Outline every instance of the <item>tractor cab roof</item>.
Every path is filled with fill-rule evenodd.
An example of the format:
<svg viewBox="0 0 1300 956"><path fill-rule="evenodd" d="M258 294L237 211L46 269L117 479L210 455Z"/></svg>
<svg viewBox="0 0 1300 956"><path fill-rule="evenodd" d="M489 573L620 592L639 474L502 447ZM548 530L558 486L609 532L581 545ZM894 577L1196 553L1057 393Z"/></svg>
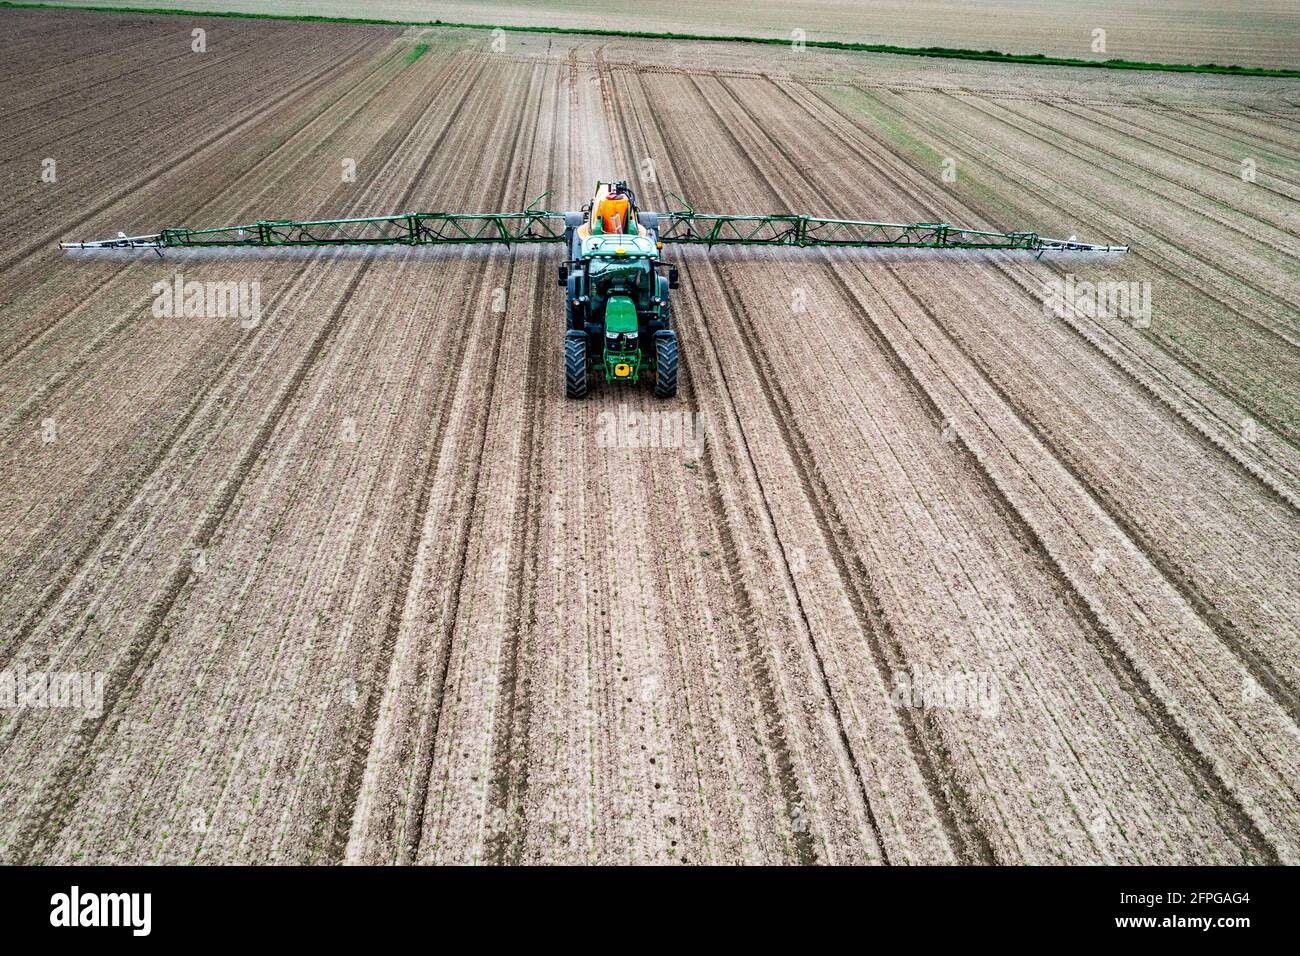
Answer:
<svg viewBox="0 0 1300 956"><path fill-rule="evenodd" d="M589 235L582 240L581 257L602 256L653 257L658 254L655 242L649 237L626 235L598 235Z"/></svg>

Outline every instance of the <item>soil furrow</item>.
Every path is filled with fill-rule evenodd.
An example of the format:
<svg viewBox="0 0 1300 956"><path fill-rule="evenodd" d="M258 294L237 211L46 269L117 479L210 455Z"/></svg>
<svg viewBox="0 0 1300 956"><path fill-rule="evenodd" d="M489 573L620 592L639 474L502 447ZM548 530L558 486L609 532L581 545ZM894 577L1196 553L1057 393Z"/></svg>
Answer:
<svg viewBox="0 0 1300 956"><path fill-rule="evenodd" d="M764 376L764 392L803 485L805 498L814 510L822 534L863 633L867 636L876 664L888 686L896 686L899 674L897 640L889 624L873 611L880 603L871 591L866 569L846 556L833 530L844 525L825 489L801 463L812 459L807 441L791 427L790 406L779 383ZM975 821L964 794L955 785L955 776L941 770L944 749L932 739L933 728L909 710L909 742L945 824L945 831L961 858L972 860L991 859L992 850ZM760 353L752 322L728 291L723 293L729 298L730 314L743 330L740 337L750 351L750 360L759 371L772 365L769 357ZM747 155L746 149L732 136L732 152L739 157ZM727 124L714 112L718 126L727 131ZM729 287L724 276L715 280L725 290ZM823 663L821 680L826 681ZM763 173L751 166L757 176ZM839 719L843 736L843 719Z"/></svg>
<svg viewBox="0 0 1300 956"><path fill-rule="evenodd" d="M1274 667L1265 662L1250 646L1250 642L1230 620L1188 582L1185 569L1174 565L1162 552L1157 541L1131 521L1123 508L1106 489L1075 469L1068 460L1062 459L1062 463L1105 509L1109 515L1142 550L1147 559L1164 576L1240 658L1248 671L1296 719L1300 719L1295 691ZM1192 437L1205 442L1240 469L1242 475L1260 483L1261 490L1277 495L1279 501L1293 508L1297 505L1294 498L1262 474L1242 461L1227 448L1191 424L1184 415L1175 415L1172 420L1176 427L1183 427ZM1154 397L1154 393L1130 370L1124 369L1102 352L1104 357ZM1031 417L1024 419L1045 446L1052 447L1051 439L1034 424ZM990 382L994 381L984 364L962 349ZM1003 392L1002 397L1010 403L1010 397Z"/></svg>
<svg viewBox="0 0 1300 956"><path fill-rule="evenodd" d="M1300 861L1300 618L1292 595L1300 585L1300 353L1295 325L1300 106L1294 81L885 56L837 50L395 26L212 20L200 55L181 19L126 13L0 9L7 229L17 238L0 267L0 671L103 680L99 703L0 702L0 859L36 864L736 864L1238 864ZM596 378L585 401L564 398L559 247L182 250L156 255L54 253L49 240L150 228L427 210L508 211L547 191L546 207L575 210L609 179L628 179L645 209L781 212L1022 230L1132 245L1126 256L683 246L663 252L683 273L671 305L682 353L676 396ZM1048 308L1049 289L1065 281L1150 287L1149 321ZM257 316L168 314L158 285L251 286Z"/></svg>

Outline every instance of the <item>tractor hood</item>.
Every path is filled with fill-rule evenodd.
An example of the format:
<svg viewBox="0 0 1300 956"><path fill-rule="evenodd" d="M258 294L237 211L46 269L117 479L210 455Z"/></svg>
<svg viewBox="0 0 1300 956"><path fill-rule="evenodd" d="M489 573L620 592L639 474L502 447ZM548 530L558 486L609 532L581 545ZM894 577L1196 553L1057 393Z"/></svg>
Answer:
<svg viewBox="0 0 1300 956"><path fill-rule="evenodd" d="M623 333L634 332L638 331L638 323L636 309L631 299L626 296L612 296L607 303L605 313L605 327L607 332Z"/></svg>

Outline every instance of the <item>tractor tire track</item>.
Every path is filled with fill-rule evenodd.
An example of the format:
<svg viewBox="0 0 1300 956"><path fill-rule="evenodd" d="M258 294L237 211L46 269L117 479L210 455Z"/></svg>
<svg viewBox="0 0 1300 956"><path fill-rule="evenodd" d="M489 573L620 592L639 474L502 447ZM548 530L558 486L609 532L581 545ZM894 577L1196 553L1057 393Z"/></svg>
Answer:
<svg viewBox="0 0 1300 956"><path fill-rule="evenodd" d="M279 161L280 153L293 147L300 136L304 136L315 121L341 103L383 69L395 60L395 55L379 59L372 70L365 73L336 100L322 104L319 110L305 118L299 129L279 143L250 169L249 174L256 177L261 167ZM89 362L97 350L99 343L113 339L135 316L125 312L121 320L105 328L102 334L91 340L81 354L84 358L79 362L65 365L57 375L44 380L40 391L33 393L26 403L28 410L15 418L15 424L20 424L31 417L30 407ZM66 319L85 307L85 301L72 306L57 316L47 325L37 330L0 361L0 373L17 362L39 342L55 333ZM383 91L383 86L378 86L353 109L340 119L333 129L322 137L321 144L328 142L333 133L351 121ZM119 270L101 282L86 298L92 299L106 293L130 271L133 261L125 258ZM200 206L195 215L201 215L203 209L217 204L221 199L217 197Z"/></svg>
<svg viewBox="0 0 1300 956"><path fill-rule="evenodd" d="M813 510L844 590L872 650L874 660L887 686L895 686L902 671L899 638L881 612L879 599L873 594L870 573L858 558L849 558L846 543L837 530L845 525L826 486L803 464L813 460L810 445L793 423L792 408L781 384L766 373L772 362L757 343L754 323L723 277L715 272L750 358L764 383L765 396L797 472L806 499ZM910 746L954 850L963 862L993 861L992 844L977 823L970 799L953 774L944 770L950 759L929 717L907 708L904 721ZM696 80L692 79L700 99L710 106L716 126L726 131L733 155L745 157L752 174L761 181L769 181L713 107ZM854 767L866 799L861 767ZM825 666L818 655L823 683L827 681ZM837 717L842 737L846 736L842 717Z"/></svg>
<svg viewBox="0 0 1300 956"><path fill-rule="evenodd" d="M1211 378L1206 381L1212 385L1225 384L1225 394L1270 427L1278 438L1299 449L1295 443L1294 430L1279 420L1266 409L1259 407L1258 402L1242 394L1228 383L1222 383ZM1185 420L1187 427L1194 429L1214 452L1235 461L1240 457L1222 441L1207 433L1189 415ZM1072 215L1047 193L1025 180L1019 180L1018 187L1036 201L1067 216ZM1173 360L1196 370L1201 364L1172 352L1161 338L1152 336L1145 339L1158 347ZM1157 259L1138 255L1156 272L1178 284L1183 278ZM908 169L913 177L921 180L927 176L927 171L912 160L902 155L891 154L896 162ZM853 117L845 115L836 104L826 103L827 107L839 115L862 136L869 136ZM1240 467L1262 482L1273 494L1278 492L1270 486L1277 483L1271 479L1255 472L1259 469L1240 463ZM943 135L931 133L936 141L955 147L959 145ZM908 195L924 203L917 193L905 184L900 184L900 188ZM1100 229L1105 227L1093 218L1085 216L1082 221L1089 225ZM1232 307L1215 298L1216 302L1233 312ZM1201 286L1201 293L1215 297ZM1089 343L1093 348L1097 347L1089 337ZM998 268L1005 270L1007 266L999 264Z"/></svg>
<svg viewBox="0 0 1300 956"><path fill-rule="evenodd" d="M1253 650L1249 639L1188 580L1183 569L1172 563L1153 538L1130 519L1124 506L1082 472L1058 450L1056 445L1030 412L1014 402L992 376L988 367L944 330L945 334L1030 429L1044 447L1053 449L1057 460L1138 548L1146 559L1189 604L1227 647L1240 658L1244 667L1289 713L1292 720L1300 724L1300 699L1295 688L1272 666ZM1260 489L1291 509L1300 510L1295 497L1259 470L1233 454L1230 449L1193 424L1190 418L1165 401L1137 374L1100 349L1070 321L1069 326L1112 367L1154 401L1154 405L1166 413L1171 424L1227 460L1239 474L1257 484ZM1010 265L1001 265L1002 269L1022 291L1028 291L1022 279L1012 276ZM927 306L912 296L913 300L929 314L938 327L943 328ZM908 187L900 182L900 189L908 192ZM906 290L906 283L900 280L900 286Z"/></svg>
<svg viewBox="0 0 1300 956"><path fill-rule="evenodd" d="M546 322L551 316L546 268L538 267L531 299L530 347L524 378L524 393L533 397L528 409L515 470L521 477L514 509L517 524L511 541L522 544L512 554L506 611L510 639L500 677L497 698L505 702L497 714L492 747L495 764L489 784L488 820L501 822L486 840L485 855L488 862L497 864L520 863L527 822L525 811L528 793L528 744L531 715L531 662L535 627L541 539L538 511L542 496L539 449L545 433L547 383L542 379L543 361L540 355L548 340ZM563 106L572 107L577 61L571 61L566 86L557 79L547 169L556 170L560 143L558 131L565 128ZM531 154L526 172L531 173Z"/></svg>
<svg viewBox="0 0 1300 956"><path fill-rule="evenodd" d="M259 341L265 332L264 327L253 340L244 343L245 348L232 349L213 372L213 386L196 390L195 395L166 438L156 448L151 457L136 474L123 499L132 502L151 477L172 453L179 438L187 432L198 412L208 404L212 393L221 391L221 384ZM88 560L100 547L105 532L117 519L118 510L104 514L98 533L88 536L80 552L60 570L59 576L27 617L18 624L13 641L0 654L0 664L6 664L31 635L51 608L61 599L69 583L81 574ZM301 279L271 301L272 310L281 303L291 301L301 286ZM133 314L127 311L118 326L124 326L132 320ZM50 389L57 387L59 378L47 384ZM122 271L131 268L128 263ZM20 416L18 425L25 419Z"/></svg>
<svg viewBox="0 0 1300 956"><path fill-rule="evenodd" d="M518 489L515 510L520 527L514 539L523 543L513 554L509 576L514 585L510 590L507 611L511 639L500 676L499 698L505 701L496 719L493 744L494 766L487 814L490 822L499 814L503 824L486 840L486 860L495 864L520 864L527 822L524 810L528 794L528 761L527 748L531 719L531 674L540 556L540 538L537 514L542 495L538 451L544 429L538 424L545 420L547 386L542 377L542 361L538 354L547 340L545 325L551 311L546 271L539 267L530 303L532 315L530 360L524 376L525 392L533 397L516 466L518 474L529 476Z"/></svg>
<svg viewBox="0 0 1300 956"><path fill-rule="evenodd" d="M79 229L131 194L142 191L165 175L170 174L227 137L254 123L264 114L282 108L304 93L321 85L331 77L351 67L351 59L329 63L303 80L294 84L267 103L258 107L206 137L198 143L174 156L167 165L160 165L151 172L139 177L78 214L77 218L67 223L57 232L47 232L0 260L0 270L7 270L15 263L27 258L40 249L56 242L60 234L67 235L73 230ZM366 51L360 51L356 57L362 57Z"/></svg>
<svg viewBox="0 0 1300 956"><path fill-rule="evenodd" d="M799 782L793 751L784 729L778 690L771 663L760 638L761 626L740 560L742 552L720 496L720 480L712 452L706 450L702 461L708 493L706 498L720 545L731 599L743 627L746 676L756 693L759 704L758 717L767 749L774 763L766 769L779 793L783 816L788 829L787 844L796 861L806 865L817 861L817 851L808 828L799 824L801 810L812 802L812 794L805 794ZM613 112L612 150L627 169L632 162L632 124L636 126L642 144L646 143L646 131L641 112L634 101L627 105L613 89L612 76L602 80L603 98ZM735 415L734 403L729 394L724 403L730 417ZM756 474L748 473L751 487L758 488ZM742 447L744 457L753 465L752 452ZM689 370L684 360L679 367L684 373ZM663 136L657 122L652 119L656 132ZM607 67L598 62L598 70L607 71ZM771 538L772 543L779 549L779 542Z"/></svg>
<svg viewBox="0 0 1300 956"><path fill-rule="evenodd" d="M114 671L106 685L103 715L95 720L89 732L83 731L73 748L74 760L65 760L55 776L57 783L45 788L61 792L56 803L41 810L35 823L26 823L14 844L16 859L25 859L43 832L51 828L51 822L73 805L87 782L93 763L74 755L89 754L102 728L115 716L118 700L131 700L130 688L137 688L160 649L166 619L194 574L194 567L183 561L171 574L160 596L152 601L141 628L133 636L125 666ZM215 506L207 510L199 529L190 539L193 547L205 551L251 473L258 464L269 441L304 382L327 351L351 297L368 271L370 259L352 263L353 272L335 307L310 342L304 356L278 397L220 493ZM471 80L447 127L451 126L474 86ZM348 259L337 252L330 261L348 265ZM431 104L419 105L419 113L427 112ZM418 184L418 177L404 201Z"/></svg>
<svg viewBox="0 0 1300 956"><path fill-rule="evenodd" d="M752 682L759 695L765 737L774 756L776 775L787 820L797 824L797 810L810 802L800 785L790 743L786 736L773 665L759 637L761 629L740 557L743 551L733 531L721 490L722 481L714 453L706 451L703 461L709 492L708 500L721 541L728 579L744 624L746 653ZM733 429L744 471L764 510L763 525L766 536L773 544L783 590L791 597L804 639L811 647L818 667L819 691L834 711L841 752L852 767L878 857L887 863L888 855L856 760L821 660L814 645L812 626L790 569L790 559L776 530L775 517L738 410L734 388L730 383L718 347L703 322L694 329L694 338L707 344L708 366ZM792 825L791 837L797 861L807 864L817 861L816 850L806 829ZM649 122L658 140L671 148L671 141L653 109L649 111ZM640 111L634 114L641 144L649 143ZM627 115L619 116L624 143L632 143ZM697 293L694 298L695 314L706 315L706 308ZM725 288L720 276L709 266L715 283ZM653 155L648 145L644 155Z"/></svg>
<svg viewBox="0 0 1300 956"><path fill-rule="evenodd" d="M901 375L911 380L914 389L930 408L936 427L944 422L944 417L923 385L883 336L877 327L873 336L879 343L881 348L891 355L896 371ZM847 301L853 301L856 297L835 270L831 270L832 276L839 286ZM1233 819L1239 823L1246 819L1244 811L1236 801L1229 801L1227 805L1232 808ZM1252 842L1257 851L1266 850L1267 846L1259 832L1253 829L1245 831L1252 834ZM1038 547L1044 554L1050 566L1055 566L1059 572L1060 568L1054 557L1047 553L1041 541L1037 541ZM748 112L748 108L735 91L731 91L733 99L739 108ZM1080 598L1072 584L1065 593L1072 595L1077 605ZM795 157L787 155L786 159L794 169L800 167ZM1226 794L1226 788L1220 785L1216 791L1221 795ZM784 151L779 142L773 142L774 147L779 151ZM1025 526L1024 517L1017 514L1020 525ZM906 283L900 279L900 287L907 291ZM1043 436L1039 435L1044 447L1049 447ZM750 117L757 125L757 118L750 112ZM1081 480L1080 475L1074 474L1075 480ZM834 211L844 215L844 209ZM986 481L991 480L991 476L985 474ZM873 334L873 329L868 329L869 334ZM933 320L933 313L927 312ZM773 188L769 180L769 188ZM917 305L922 305L917 299ZM1003 392L1004 402L1006 398ZM833 193L834 189L828 190Z"/></svg>
<svg viewBox="0 0 1300 956"><path fill-rule="evenodd" d="M183 563L173 571L162 592L150 608L140 632L133 637L124 665L106 682L102 717L91 718L47 789L57 796L29 818L6 853L11 860L21 865L27 862L41 837L62 824L62 817L75 803L93 771L93 760L87 760L99 735L114 715L120 700L129 700L158 653L164 623L195 572L191 564ZM214 507L191 540L199 550L206 548L225 519L242 486L260 460L280 420L309 373L320 360L336 332L340 318L364 273L364 268L357 269L327 321L314 340L255 437L239 461L231 479L225 485Z"/></svg>
<svg viewBox="0 0 1300 956"><path fill-rule="evenodd" d="M1057 462L1139 549L1145 559L1173 586L1230 650L1241 659L1248 673L1295 719L1295 695L1275 671L1252 650L1235 628L1197 593L1181 585L1183 576L1109 497L1093 486L1071 461L1055 452ZM1192 747L1188 733L1161 702L1148 681L1140 675L1127 652L1108 629L1092 629L1093 636L1104 640L1107 659L1123 661L1126 673L1136 681L1149 708L1184 755L1186 765L1193 770L1218 804L1226 808L1230 819L1262 858L1278 859L1277 852L1253 822L1237 795L1211 766L1210 757L1199 748ZM1055 448L1050 435L1003 390L987 366L946 330L929 306L909 290L906 280L899 275L897 284L954 348L968 360L1003 403L1034 436L1043 448ZM1076 606L1086 606L1086 601L1042 542L1037 544L1068 586ZM999 491L999 496L1015 514L1019 525L1027 530L1028 522ZM935 421L942 421L942 412L934 406ZM987 480L996 488L996 483L980 463ZM1096 614L1089 609L1087 619L1096 621ZM917 388L924 390L919 380L912 376ZM876 333L882 343L886 341L877 328ZM787 161L796 165L795 158L787 156Z"/></svg>
<svg viewBox="0 0 1300 956"><path fill-rule="evenodd" d="M469 444L477 453L471 462L468 477L469 495L463 508L462 521L452 545L456 570L440 641L438 673L433 684L436 694L432 697L427 748L420 753L413 790L415 808L406 841L411 861L420 861L426 852L425 826L432 800L431 783L446 732L445 717L449 675L464 593L467 589L467 571L472 565L470 558L474 520L479 509L482 470L488 447L499 374L490 374L476 439ZM537 109L530 109L542 69L534 64L522 121L518 124L503 172L495 181L510 182L511 174L519 168L526 183L532 174L534 137L524 135L536 121ZM511 679L505 705L493 714L503 722L502 733L493 737L493 753L509 763L511 746L506 728L513 726L515 695ZM497 321L488 369L505 368L501 360L506 339L505 322ZM488 783L488 807L493 808L493 796L504 797L510 788L505 777L500 775ZM517 668L520 631L515 626L507 653L507 673ZM516 273L517 256L509 258L501 288L510 289ZM536 348L532 350L524 379L536 381ZM506 592L520 602L521 577L510 578L517 585ZM503 849L499 841L488 843L489 858ZM510 197L505 188L497 194L497 204L508 204ZM528 434L535 435L536 417L525 427ZM525 440L529 457L521 459L531 461L532 437ZM542 313L534 313L534 328L540 324ZM520 517L526 522L530 516L526 509ZM503 803L498 805L503 814L507 811Z"/></svg>
<svg viewBox="0 0 1300 956"><path fill-rule="evenodd" d="M797 811L808 802L798 778L790 744L783 726L784 721L771 662L760 638L761 624L741 561L742 550L731 526L722 492L722 483L714 453L707 450L702 460L708 491L707 499L719 537L728 581L743 627L749 678L758 695L764 737L776 763L769 771L775 774L796 860L805 865L816 862L816 849L807 830L797 826ZM707 344L708 368L715 383L722 386L719 392L728 420L734 428L740 458L745 462L751 487L763 494L754 456L741 428L736 403L715 343L702 323L695 330L695 338ZM626 109L619 109L618 124L624 149L624 165L632 163L629 112L636 125L640 144L649 144L643 115L633 98ZM868 804L864 804L881 860L886 858L879 833ZM786 560L780 541L775 536L768 505L766 529L782 560ZM666 143L663 126L651 110L649 120L660 142ZM679 367L688 373L695 365L684 356ZM697 294L694 298L696 314L704 314L704 306ZM796 606L806 628L808 619L801 606ZM787 574L781 583L788 589L792 583ZM648 145L642 155L652 155Z"/></svg>

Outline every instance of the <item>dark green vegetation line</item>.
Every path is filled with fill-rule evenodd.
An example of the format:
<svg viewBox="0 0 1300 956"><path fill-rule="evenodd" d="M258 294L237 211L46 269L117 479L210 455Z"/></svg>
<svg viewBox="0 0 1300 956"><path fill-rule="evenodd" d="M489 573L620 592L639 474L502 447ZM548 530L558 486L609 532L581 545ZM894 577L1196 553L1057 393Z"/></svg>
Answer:
<svg viewBox="0 0 1300 956"><path fill-rule="evenodd" d="M436 27L479 30L497 30L525 33L578 35L686 41L738 42L784 46L792 42L786 38L695 34L570 27L485 24L441 21L416 21L361 17L340 17L317 15L295 15L249 12L187 10L172 8L120 7L0 0L0 8L67 10L155 15L172 15L334 23L351 23L411 27ZM805 40L804 45L811 48L1023 64L1172 72L1224 74L1260 77L1300 78L1300 69L1261 68L1213 64L1178 64L1112 59L1102 61L1034 54L1010 54L992 50L984 51L939 47L914 47L826 40Z"/></svg>

